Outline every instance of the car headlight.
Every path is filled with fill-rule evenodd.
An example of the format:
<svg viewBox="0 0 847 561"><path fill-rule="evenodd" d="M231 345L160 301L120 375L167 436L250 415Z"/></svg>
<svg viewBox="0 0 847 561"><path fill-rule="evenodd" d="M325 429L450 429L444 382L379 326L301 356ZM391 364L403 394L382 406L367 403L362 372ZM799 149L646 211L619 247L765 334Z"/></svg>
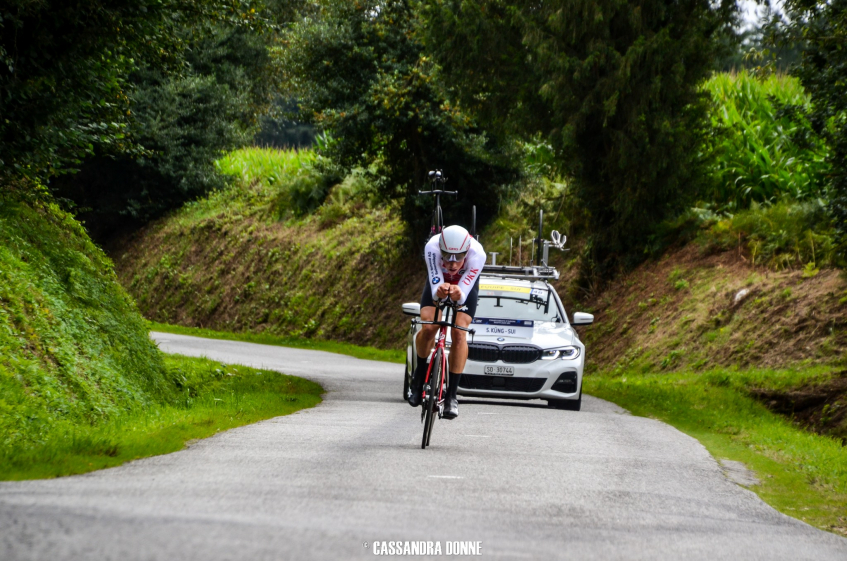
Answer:
<svg viewBox="0 0 847 561"><path fill-rule="evenodd" d="M576 346L568 346L559 348L544 350L541 357L542 360L553 360L557 359L566 360L570 360L578 358L580 354L580 348Z"/></svg>

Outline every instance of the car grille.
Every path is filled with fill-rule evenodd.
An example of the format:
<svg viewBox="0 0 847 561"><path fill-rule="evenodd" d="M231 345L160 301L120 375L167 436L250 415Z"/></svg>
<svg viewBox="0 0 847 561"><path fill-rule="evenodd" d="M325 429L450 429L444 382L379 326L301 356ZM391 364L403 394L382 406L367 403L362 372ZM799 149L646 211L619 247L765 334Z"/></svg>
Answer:
<svg viewBox="0 0 847 561"><path fill-rule="evenodd" d="M541 350L537 347L529 345L506 345L501 348L498 345L486 343L468 343L468 359L477 362L494 362L501 360L506 363L521 364L531 363L541 358Z"/></svg>
<svg viewBox="0 0 847 561"><path fill-rule="evenodd" d="M503 362L524 364L533 362L539 359L541 355L541 350L537 347L525 345L505 345L501 350L500 357Z"/></svg>
<svg viewBox="0 0 847 561"><path fill-rule="evenodd" d="M472 390L492 390L501 391L524 392L528 393L539 391L544 385L546 378L504 377L498 376L463 374L459 383L460 388Z"/></svg>
<svg viewBox="0 0 847 561"><path fill-rule="evenodd" d="M495 362L499 359L500 351L499 346L494 344L478 343L468 343L468 359L473 361L482 362Z"/></svg>

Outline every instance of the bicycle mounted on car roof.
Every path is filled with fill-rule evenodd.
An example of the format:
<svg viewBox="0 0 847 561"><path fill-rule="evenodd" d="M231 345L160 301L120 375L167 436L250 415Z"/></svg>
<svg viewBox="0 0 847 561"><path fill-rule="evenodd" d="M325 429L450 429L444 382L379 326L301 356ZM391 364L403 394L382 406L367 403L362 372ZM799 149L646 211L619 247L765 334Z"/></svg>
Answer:
<svg viewBox="0 0 847 561"><path fill-rule="evenodd" d="M428 179L431 183L430 190L426 191L418 190L419 195L434 195L434 203L432 219L430 231L430 237L440 233L443 229L443 218L440 201L442 195L457 195L458 191L450 191L444 190L443 186L449 179L443 175L442 170L433 170L428 173ZM479 239L476 230L476 206L472 205L472 224L470 232L475 239ZM436 189L436 184L440 184L442 188Z"/></svg>

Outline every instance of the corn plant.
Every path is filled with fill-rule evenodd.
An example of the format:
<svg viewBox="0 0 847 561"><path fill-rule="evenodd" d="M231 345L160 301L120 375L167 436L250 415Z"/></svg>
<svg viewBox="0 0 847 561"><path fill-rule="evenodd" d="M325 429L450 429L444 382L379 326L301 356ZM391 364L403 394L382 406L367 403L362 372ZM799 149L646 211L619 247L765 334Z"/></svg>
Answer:
<svg viewBox="0 0 847 561"><path fill-rule="evenodd" d="M823 178L827 168L825 161L827 150L824 145L802 140L813 137L809 123L784 109L793 106L808 107L809 98L796 78L785 75L772 75L761 80L744 71L736 74L728 73L715 74L705 85L705 90L711 94L715 104L711 117L713 126L720 131L716 146L718 157L713 169L716 179L714 190L709 197L718 208L733 210L748 208L752 202L771 203L783 198L806 200L822 196Z"/></svg>

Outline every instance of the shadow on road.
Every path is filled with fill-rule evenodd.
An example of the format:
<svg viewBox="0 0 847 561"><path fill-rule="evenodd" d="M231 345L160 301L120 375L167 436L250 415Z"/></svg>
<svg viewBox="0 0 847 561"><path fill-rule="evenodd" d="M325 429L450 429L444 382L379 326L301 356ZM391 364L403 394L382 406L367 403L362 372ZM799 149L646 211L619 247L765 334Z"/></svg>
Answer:
<svg viewBox="0 0 847 561"><path fill-rule="evenodd" d="M470 406L475 405L490 405L499 406L518 407L531 408L548 409L546 402L530 401L498 400L492 400L469 398L463 398L458 401L462 405Z"/></svg>

